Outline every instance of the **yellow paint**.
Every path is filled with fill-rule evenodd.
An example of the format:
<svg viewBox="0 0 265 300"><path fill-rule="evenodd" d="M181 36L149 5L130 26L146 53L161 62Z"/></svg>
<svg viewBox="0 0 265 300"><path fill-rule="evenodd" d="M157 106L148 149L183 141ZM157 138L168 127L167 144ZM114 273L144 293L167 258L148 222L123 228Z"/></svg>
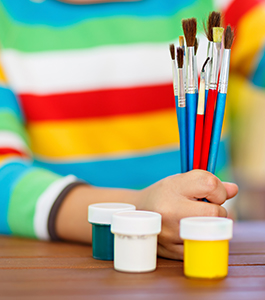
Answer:
<svg viewBox="0 0 265 300"><path fill-rule="evenodd" d="M184 240L184 273L187 277L200 278L210 278L208 279L221 278L227 276L228 270L228 262L229 244L229 240L208 241Z"/></svg>

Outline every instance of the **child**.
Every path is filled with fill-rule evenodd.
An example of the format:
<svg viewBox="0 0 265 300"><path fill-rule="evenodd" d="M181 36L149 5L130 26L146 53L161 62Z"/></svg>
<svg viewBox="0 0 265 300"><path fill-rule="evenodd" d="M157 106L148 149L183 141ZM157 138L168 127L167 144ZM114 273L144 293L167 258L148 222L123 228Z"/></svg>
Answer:
<svg viewBox="0 0 265 300"><path fill-rule="evenodd" d="M76 5L55 1L1 0L0 12L1 60L3 66L2 79L4 84L0 92L0 152L2 160L0 171L0 233L55 240L60 239L87 242L91 242L90 228L87 219L87 208L89 204L100 202L123 202L135 204L139 209L161 212L163 219L163 227L159 239L158 255L170 258L181 258L182 248L178 233L178 220L184 216L203 215L226 216L226 211L220 205L237 193L237 185L222 182L213 175L199 170L177 175L180 171L176 113L172 89L172 78L168 44L182 33L180 20L184 17L197 17L199 23L213 8L211 0L200 0L189 6L174 0L150 0L129 2ZM228 166L223 142L221 147L222 173L226 172ZM206 197L212 204L193 200Z"/></svg>

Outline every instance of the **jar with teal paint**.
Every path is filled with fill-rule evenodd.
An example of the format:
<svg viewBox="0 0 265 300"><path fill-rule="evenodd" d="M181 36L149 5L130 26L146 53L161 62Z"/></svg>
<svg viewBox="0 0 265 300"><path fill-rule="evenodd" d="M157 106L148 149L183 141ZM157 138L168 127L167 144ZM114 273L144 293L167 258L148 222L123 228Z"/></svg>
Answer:
<svg viewBox="0 0 265 300"><path fill-rule="evenodd" d="M112 215L117 212L126 211L132 211L136 209L134 205L122 203L96 203L98 204L93 204L88 207L88 220L92 225L92 244L93 258L101 260L114 260L114 236L111 232L111 225Z"/></svg>

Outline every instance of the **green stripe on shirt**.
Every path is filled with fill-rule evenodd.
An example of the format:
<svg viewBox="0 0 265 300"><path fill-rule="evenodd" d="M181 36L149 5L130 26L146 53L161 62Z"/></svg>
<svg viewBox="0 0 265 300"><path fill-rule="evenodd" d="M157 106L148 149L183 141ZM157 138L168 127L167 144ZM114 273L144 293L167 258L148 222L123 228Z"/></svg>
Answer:
<svg viewBox="0 0 265 300"><path fill-rule="evenodd" d="M47 188L55 181L62 177L58 175L46 170L42 169L34 169L28 173L18 182L13 191L10 201L8 217L8 222L11 230L14 235L25 236L29 237L36 238L36 235L34 229L34 221L35 209L38 199Z"/></svg>
<svg viewBox="0 0 265 300"><path fill-rule="evenodd" d="M18 119L14 114L9 111L1 110L0 113L0 130L5 131L9 131L18 134L23 140L28 146L29 144L29 139L25 131L25 129L22 125Z"/></svg>
<svg viewBox="0 0 265 300"><path fill-rule="evenodd" d="M206 1L198 1L193 5L178 12L174 15L170 17L139 18L127 17L112 17L93 20L86 20L75 25L60 28L45 26L33 26L12 22L0 4L0 36L3 49L15 49L24 52L33 52L78 49L85 49L100 46L136 43L155 43L171 41L177 38L177 36L183 34L181 26L181 19L190 17L194 17L198 19L199 24L213 8L213 3L210 0Z"/></svg>

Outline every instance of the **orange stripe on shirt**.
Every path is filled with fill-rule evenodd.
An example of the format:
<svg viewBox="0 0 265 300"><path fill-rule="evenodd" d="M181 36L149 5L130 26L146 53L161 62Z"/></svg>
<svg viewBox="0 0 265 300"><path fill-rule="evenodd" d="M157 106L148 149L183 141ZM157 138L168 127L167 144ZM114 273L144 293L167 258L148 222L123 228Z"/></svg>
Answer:
<svg viewBox="0 0 265 300"><path fill-rule="evenodd" d="M6 154L4 155L0 155L0 165L6 160L10 159L14 159L19 158L21 157L15 154Z"/></svg>

